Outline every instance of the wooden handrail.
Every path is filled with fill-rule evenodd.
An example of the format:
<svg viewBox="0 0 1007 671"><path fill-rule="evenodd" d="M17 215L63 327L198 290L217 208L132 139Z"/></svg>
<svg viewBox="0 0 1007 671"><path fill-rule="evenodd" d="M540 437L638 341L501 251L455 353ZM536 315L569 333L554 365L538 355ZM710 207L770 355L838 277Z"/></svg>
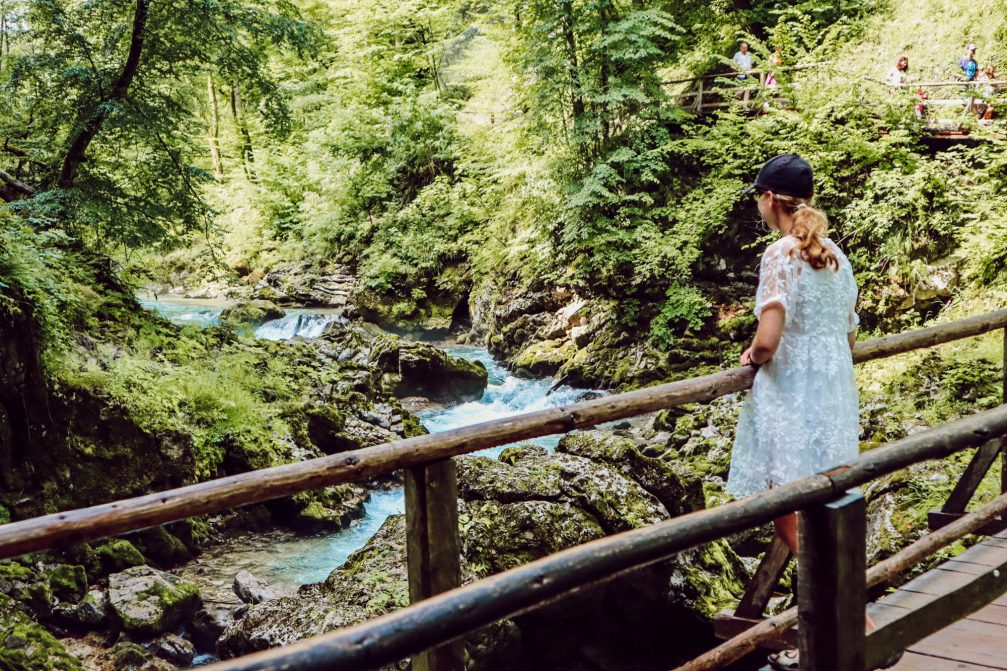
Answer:
<svg viewBox="0 0 1007 671"><path fill-rule="evenodd" d="M0 559L64 545L70 545L200 515L218 512L329 485L359 481L425 463L532 438L561 433L689 403L704 402L749 388L756 372L748 366L559 407L542 410L300 462L259 470L129 499L0 525ZM974 336L1007 326L1007 308L988 314L859 343L853 352L853 360L858 363Z"/></svg>
<svg viewBox="0 0 1007 671"><path fill-rule="evenodd" d="M390 664L435 645L441 644L574 591L599 583L665 559L677 553L742 530L762 525L780 516L837 499L848 490L920 462L943 457L1007 434L1007 405L919 433L871 451L844 468L805 478L745 499L579 545L351 627L312 637L292 645L206 666L206 671L313 671L335 668L345 671L362 671Z"/></svg>
<svg viewBox="0 0 1007 671"><path fill-rule="evenodd" d="M792 66L783 66L760 69L753 69L743 72L739 70L732 70L720 73L716 73L687 78L668 80L663 80L660 84L665 85L702 81L711 79L736 77L740 74L755 75L771 72L775 73L789 71L796 71L815 68L833 63L830 61L822 61L808 64L800 64Z"/></svg>
<svg viewBox="0 0 1007 671"><path fill-rule="evenodd" d="M886 583L932 554L966 535L978 531L991 521L1007 511L1007 494L1004 494L979 509L916 541L889 558L873 566L867 571L866 580L868 588ZM752 628L678 667L673 671L714 671L737 661L766 643L779 637L781 633L794 626L798 621L797 607L792 607L759 623Z"/></svg>

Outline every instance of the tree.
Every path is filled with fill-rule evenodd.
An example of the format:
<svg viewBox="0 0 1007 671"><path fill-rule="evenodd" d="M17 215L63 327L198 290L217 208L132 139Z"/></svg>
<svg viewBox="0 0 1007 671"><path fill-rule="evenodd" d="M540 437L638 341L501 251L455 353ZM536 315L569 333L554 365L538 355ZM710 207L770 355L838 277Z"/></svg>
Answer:
<svg viewBox="0 0 1007 671"><path fill-rule="evenodd" d="M287 103L269 69L270 56L279 46L307 56L316 48L318 32L288 0L148 0L116 1L38 0L26 4L16 34L8 34L9 52L0 82L10 92L0 104L0 136L9 165L0 174L0 195L36 221L65 227L96 242L136 245L161 240L181 231L207 225L209 212L198 186L210 176L200 167L205 153L189 141L197 117L190 82L214 76L241 86L245 104L254 107L267 130L278 135L287 130Z"/></svg>

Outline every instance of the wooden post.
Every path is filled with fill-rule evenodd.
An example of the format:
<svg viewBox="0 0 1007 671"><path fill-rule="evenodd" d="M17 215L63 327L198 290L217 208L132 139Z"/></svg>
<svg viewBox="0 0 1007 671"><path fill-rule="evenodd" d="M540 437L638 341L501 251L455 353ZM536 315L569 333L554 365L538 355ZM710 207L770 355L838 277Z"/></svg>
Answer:
<svg viewBox="0 0 1007 671"><path fill-rule="evenodd" d="M1003 351L1004 355L1003 364L1003 391L1002 402L1007 404L1007 327L1004 331ZM1002 493L1007 493L1007 448L1001 449L1001 489Z"/></svg>
<svg viewBox="0 0 1007 671"><path fill-rule="evenodd" d="M735 613L735 617L748 618L761 618L764 611L791 558L790 550L780 538L776 535L765 552L756 572L741 599Z"/></svg>
<svg viewBox="0 0 1007 671"><path fill-rule="evenodd" d="M407 558L410 601L414 603L460 586L460 549L458 525L458 505L456 464L451 458L405 469L405 487L407 538ZM457 640L413 656L411 662L412 671L464 671L462 640Z"/></svg>
<svg viewBox="0 0 1007 671"><path fill-rule="evenodd" d="M798 604L800 664L802 671L848 671L864 669L865 659L866 557L866 505L862 495L849 493L837 501L805 510L799 516L799 531L800 547L798 557L799 582Z"/></svg>

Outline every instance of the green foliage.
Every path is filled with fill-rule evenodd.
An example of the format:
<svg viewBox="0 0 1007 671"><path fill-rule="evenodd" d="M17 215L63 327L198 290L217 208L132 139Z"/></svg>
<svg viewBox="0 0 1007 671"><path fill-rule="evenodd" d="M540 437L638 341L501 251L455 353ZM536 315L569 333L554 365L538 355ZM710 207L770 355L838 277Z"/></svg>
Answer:
<svg viewBox="0 0 1007 671"><path fill-rule="evenodd" d="M710 302L694 287L675 284L666 291L666 300L657 316L651 322L651 337L658 346L668 347L673 344L683 327L695 331L701 330L705 322L712 314Z"/></svg>

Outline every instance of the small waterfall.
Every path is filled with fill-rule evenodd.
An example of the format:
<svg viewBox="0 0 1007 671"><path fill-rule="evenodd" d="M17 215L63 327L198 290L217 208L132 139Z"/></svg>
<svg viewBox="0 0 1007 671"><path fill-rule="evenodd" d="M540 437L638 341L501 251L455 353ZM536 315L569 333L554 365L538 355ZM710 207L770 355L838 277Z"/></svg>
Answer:
<svg viewBox="0 0 1007 671"><path fill-rule="evenodd" d="M345 323L346 319L338 312L311 311L298 309L290 310L286 316L264 323L255 330L255 337L262 339L275 341L291 339L295 337L308 338L316 338L322 335L327 325L336 322Z"/></svg>

